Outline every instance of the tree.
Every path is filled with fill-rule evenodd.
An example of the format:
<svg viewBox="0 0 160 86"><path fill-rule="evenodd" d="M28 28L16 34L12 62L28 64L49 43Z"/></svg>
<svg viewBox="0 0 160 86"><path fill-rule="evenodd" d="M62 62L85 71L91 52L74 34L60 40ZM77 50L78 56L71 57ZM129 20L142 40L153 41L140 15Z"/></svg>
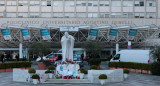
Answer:
<svg viewBox="0 0 160 86"><path fill-rule="evenodd" d="M51 50L50 49L47 43L45 42L36 42L32 43L29 47L29 53L31 53L35 55L37 55L41 57L41 61L44 59L42 57L45 55L49 54Z"/></svg>
<svg viewBox="0 0 160 86"><path fill-rule="evenodd" d="M152 48L151 46L151 51L150 52L151 56L155 59L157 59L157 61L160 61L160 46L153 46Z"/></svg>
<svg viewBox="0 0 160 86"><path fill-rule="evenodd" d="M83 47L91 58L96 58L100 56L100 52L101 52L103 48L103 44L99 41L95 40L89 40L91 41L86 41L83 46Z"/></svg>

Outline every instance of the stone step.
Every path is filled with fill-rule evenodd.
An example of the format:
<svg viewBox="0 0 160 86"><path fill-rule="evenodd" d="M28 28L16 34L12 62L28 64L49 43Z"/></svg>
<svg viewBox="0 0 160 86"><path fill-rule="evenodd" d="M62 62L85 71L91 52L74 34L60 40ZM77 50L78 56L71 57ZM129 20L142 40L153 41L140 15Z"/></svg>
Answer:
<svg viewBox="0 0 160 86"><path fill-rule="evenodd" d="M82 84L90 84L91 82L87 79L49 79L45 82L43 83L48 84L54 84L54 83L58 84L59 83L64 84L65 82L65 84L69 83Z"/></svg>

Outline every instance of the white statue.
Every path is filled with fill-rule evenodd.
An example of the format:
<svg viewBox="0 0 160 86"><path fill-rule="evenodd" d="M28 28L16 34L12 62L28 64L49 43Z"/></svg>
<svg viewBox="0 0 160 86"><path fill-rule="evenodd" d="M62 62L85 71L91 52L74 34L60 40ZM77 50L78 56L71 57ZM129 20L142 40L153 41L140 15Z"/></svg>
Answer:
<svg viewBox="0 0 160 86"><path fill-rule="evenodd" d="M68 60L69 62L69 60L73 61L73 52L74 42L75 38L74 40L73 36L69 35L68 32L65 32L65 34L62 38L61 40L62 50L62 55L63 57L62 61L64 61Z"/></svg>

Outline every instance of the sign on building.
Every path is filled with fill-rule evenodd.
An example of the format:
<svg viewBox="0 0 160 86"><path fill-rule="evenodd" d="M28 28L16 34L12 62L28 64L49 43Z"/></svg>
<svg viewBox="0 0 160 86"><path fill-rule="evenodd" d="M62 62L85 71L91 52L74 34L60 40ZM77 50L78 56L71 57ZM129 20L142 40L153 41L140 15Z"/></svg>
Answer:
<svg viewBox="0 0 160 86"><path fill-rule="evenodd" d="M9 29L1 29L2 34L5 40L11 40L12 39L10 33Z"/></svg>
<svg viewBox="0 0 160 86"><path fill-rule="evenodd" d="M110 29L109 34L108 38L109 37L108 39L111 40L115 40L115 39L117 35L118 29Z"/></svg>
<svg viewBox="0 0 160 86"><path fill-rule="evenodd" d="M42 39L45 40L50 40L51 38L50 34L48 29L42 29L40 30L42 37Z"/></svg>
<svg viewBox="0 0 160 86"><path fill-rule="evenodd" d="M29 30L27 29L21 29L22 35L24 40L29 40L30 38Z"/></svg>
<svg viewBox="0 0 160 86"><path fill-rule="evenodd" d="M137 33L137 29L130 29L128 34L128 38L129 40L133 40Z"/></svg>
<svg viewBox="0 0 160 86"><path fill-rule="evenodd" d="M60 31L63 32L68 31L73 32L77 32L79 29L79 27L67 26L65 27L60 27Z"/></svg>
<svg viewBox="0 0 160 86"><path fill-rule="evenodd" d="M98 30L96 29L90 29L89 33L88 40L95 40L98 34Z"/></svg>

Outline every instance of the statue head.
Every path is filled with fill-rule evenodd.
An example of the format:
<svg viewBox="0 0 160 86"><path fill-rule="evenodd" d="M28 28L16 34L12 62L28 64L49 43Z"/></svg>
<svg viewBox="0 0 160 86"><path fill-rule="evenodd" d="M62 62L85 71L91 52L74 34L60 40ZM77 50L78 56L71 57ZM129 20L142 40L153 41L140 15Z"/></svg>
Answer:
<svg viewBox="0 0 160 86"><path fill-rule="evenodd" d="M69 35L68 32L65 32L65 36L67 39Z"/></svg>

